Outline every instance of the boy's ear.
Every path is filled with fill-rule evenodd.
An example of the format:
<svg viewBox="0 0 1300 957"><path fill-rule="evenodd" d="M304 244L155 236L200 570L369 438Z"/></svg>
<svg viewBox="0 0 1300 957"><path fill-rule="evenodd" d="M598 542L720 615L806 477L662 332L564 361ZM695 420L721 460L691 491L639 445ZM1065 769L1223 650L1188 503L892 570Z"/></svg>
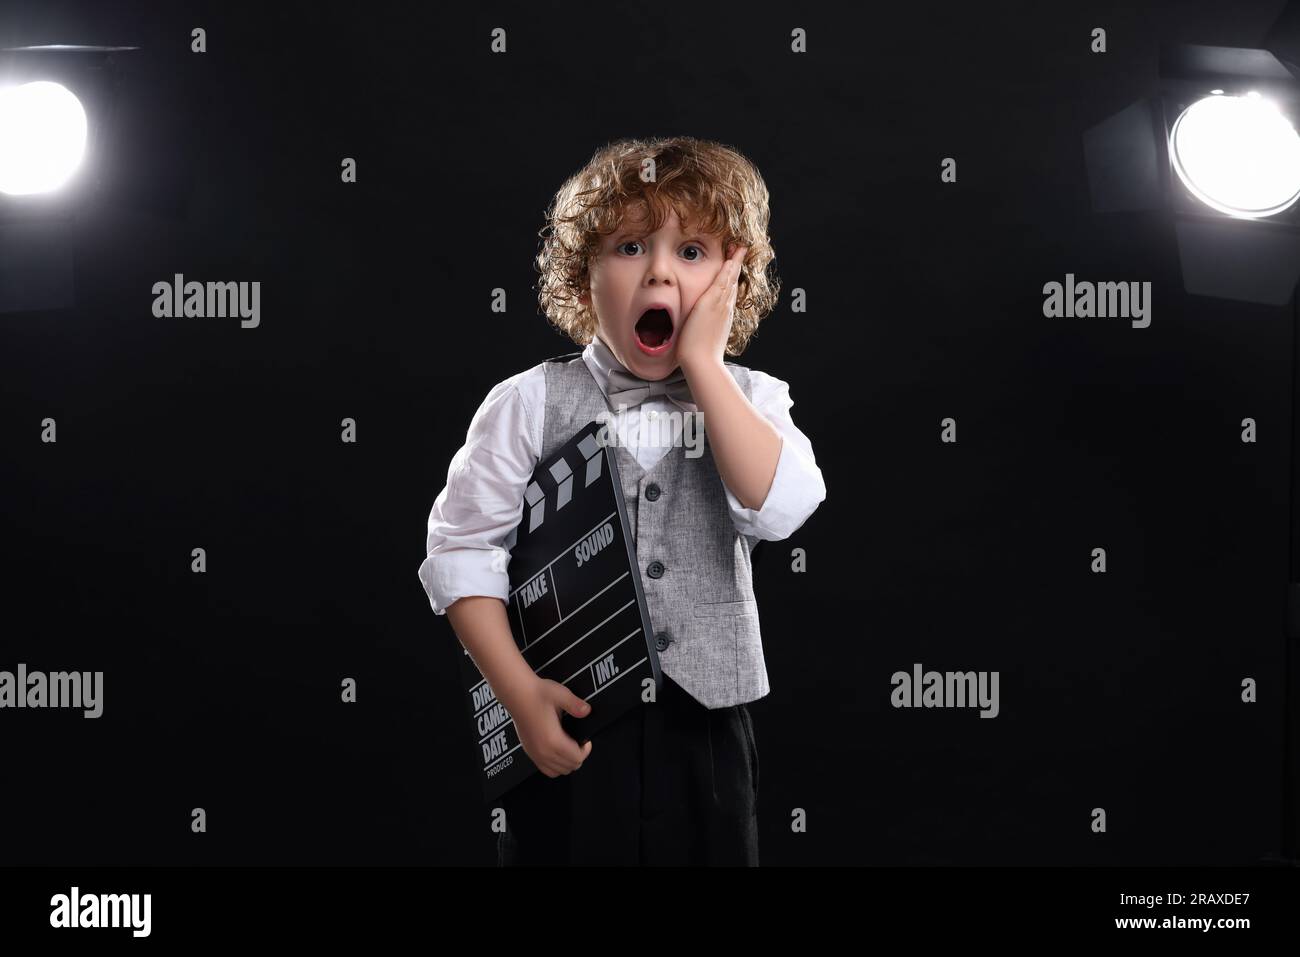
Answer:
<svg viewBox="0 0 1300 957"><path fill-rule="evenodd" d="M584 305L590 305L590 295L588 291L585 290L578 295L578 302Z"/></svg>

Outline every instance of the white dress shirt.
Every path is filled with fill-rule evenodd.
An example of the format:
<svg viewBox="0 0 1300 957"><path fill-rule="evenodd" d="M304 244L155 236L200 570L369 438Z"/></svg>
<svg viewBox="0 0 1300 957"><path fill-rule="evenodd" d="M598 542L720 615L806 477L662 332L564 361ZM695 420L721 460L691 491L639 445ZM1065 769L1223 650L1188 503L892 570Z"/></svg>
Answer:
<svg viewBox="0 0 1300 957"><path fill-rule="evenodd" d="M540 460L546 392L545 363L540 363L493 386L472 419L465 442L450 462L446 485L434 502L428 519L426 556L418 572L435 614L444 615L447 607L461 597L479 595L508 599L508 553L501 544L522 518L524 490ZM826 488L808 437L794 425L789 413L792 403L786 382L751 368L751 403L781 433L782 447L773 482L761 509L746 509L723 482L732 522L741 534L764 540L783 540L795 532L826 497ZM655 396L634 407L614 413L610 430L647 471L677 443L665 429L649 429L641 442L641 411L656 413L681 428L681 410L665 396ZM604 392L610 367L622 368L601 340L594 338L581 355L600 389Z"/></svg>

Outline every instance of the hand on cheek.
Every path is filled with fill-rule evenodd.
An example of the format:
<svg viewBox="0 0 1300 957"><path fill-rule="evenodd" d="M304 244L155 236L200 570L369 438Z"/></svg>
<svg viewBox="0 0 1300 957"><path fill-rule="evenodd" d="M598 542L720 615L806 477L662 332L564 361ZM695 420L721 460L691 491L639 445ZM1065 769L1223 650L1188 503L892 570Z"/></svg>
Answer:
<svg viewBox="0 0 1300 957"><path fill-rule="evenodd" d="M729 337L738 290L739 275L748 247L739 245L722 264L713 282L700 296L682 325L677 345L677 358L681 367L696 366L710 362L721 364L724 360L725 350Z"/></svg>

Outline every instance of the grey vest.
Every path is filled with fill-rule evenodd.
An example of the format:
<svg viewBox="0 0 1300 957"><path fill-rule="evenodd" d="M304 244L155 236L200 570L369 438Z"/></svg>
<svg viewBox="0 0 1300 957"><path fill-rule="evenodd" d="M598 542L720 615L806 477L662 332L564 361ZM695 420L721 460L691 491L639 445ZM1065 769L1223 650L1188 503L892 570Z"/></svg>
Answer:
<svg viewBox="0 0 1300 957"><path fill-rule="evenodd" d="M751 554L758 539L740 534L730 518L724 487L709 446L705 424L702 454L690 459L683 444L676 444L647 472L621 443L614 446L643 585L662 670L699 702L711 710L751 702L769 693L752 578ZM577 431L610 408L609 402L578 352L545 361L546 392L541 460L545 460ZM748 399L752 395L748 368L724 363Z"/></svg>

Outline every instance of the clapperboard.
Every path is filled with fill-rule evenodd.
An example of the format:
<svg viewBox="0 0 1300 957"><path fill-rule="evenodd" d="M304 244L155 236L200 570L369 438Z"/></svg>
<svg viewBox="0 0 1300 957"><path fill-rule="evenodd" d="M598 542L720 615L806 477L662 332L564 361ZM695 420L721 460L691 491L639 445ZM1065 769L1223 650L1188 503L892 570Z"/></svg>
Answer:
<svg viewBox="0 0 1300 957"><path fill-rule="evenodd" d="M536 469L525 491L521 522L502 545L510 552L508 617L515 641L527 663L540 676L562 683L592 706L587 718L561 715L562 728L581 745L630 709L641 707L643 679L653 677L657 691L662 689L661 674L617 468L614 445L598 441L601 423L593 420ZM520 743L513 721L462 646L462 678L471 715L486 800L490 802L538 770Z"/></svg>

